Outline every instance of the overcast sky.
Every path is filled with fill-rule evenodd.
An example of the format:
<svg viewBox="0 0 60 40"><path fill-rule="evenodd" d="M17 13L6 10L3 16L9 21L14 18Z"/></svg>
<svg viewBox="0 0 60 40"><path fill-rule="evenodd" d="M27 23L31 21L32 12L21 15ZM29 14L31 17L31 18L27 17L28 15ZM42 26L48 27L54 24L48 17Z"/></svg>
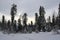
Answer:
<svg viewBox="0 0 60 40"><path fill-rule="evenodd" d="M29 20L31 21L31 20L34 21L34 17L36 12L39 13L38 11L39 11L39 8L40 6L44 6L46 12L46 14L45 14L45 18L47 18L48 16L52 16L53 13L54 11L56 12L55 14L57 14L58 11L58 6L60 2L60 0L0 0L0 19L2 15L5 15L6 16L6 19L10 19L10 12L11 10L10 9L11 9L13 3L17 5L17 15L15 19L17 19L18 16L20 15L23 15L26 12L28 14ZM1 19L0 20L1 20Z"/></svg>

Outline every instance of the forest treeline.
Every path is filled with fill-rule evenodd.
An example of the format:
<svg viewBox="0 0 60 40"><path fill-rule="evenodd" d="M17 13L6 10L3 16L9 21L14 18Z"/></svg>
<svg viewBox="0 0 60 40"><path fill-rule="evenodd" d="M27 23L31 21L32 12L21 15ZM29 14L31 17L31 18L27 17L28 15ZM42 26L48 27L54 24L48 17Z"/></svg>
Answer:
<svg viewBox="0 0 60 40"><path fill-rule="evenodd" d="M37 32L37 33L42 31L43 32L47 32L45 31L49 32L55 29L56 30L60 29L60 5L59 3L58 14L56 18L54 13L52 17L52 23L51 21L51 17L49 16L47 21L48 21L47 23L44 15L45 15L45 10L43 6L40 6L39 10L39 14L37 13L35 13L35 22L33 26L33 22L32 20L30 24L27 24L27 18L28 20L27 16L28 18L27 13L24 13L22 17L22 21L23 21L21 24L21 18L17 19L19 20L17 21L14 19L17 12L17 5L13 4L11 8L11 14L10 12L11 16L11 22L10 20L6 21L5 18L4 14L3 16L2 14L2 21L0 21L0 30L5 32L12 33L12 32L15 33L19 32L24 33L28 33ZM39 15L39 16L38 17L38 15ZM22 25L22 23L23 23L23 24Z"/></svg>

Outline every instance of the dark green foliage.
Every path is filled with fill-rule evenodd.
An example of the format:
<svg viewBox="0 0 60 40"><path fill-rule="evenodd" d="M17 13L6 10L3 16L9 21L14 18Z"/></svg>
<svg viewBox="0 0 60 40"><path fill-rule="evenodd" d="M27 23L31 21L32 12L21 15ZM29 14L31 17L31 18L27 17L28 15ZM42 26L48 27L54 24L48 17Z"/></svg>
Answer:
<svg viewBox="0 0 60 40"><path fill-rule="evenodd" d="M50 32L52 28L51 25L51 17L49 15L48 22L46 24L46 31Z"/></svg>
<svg viewBox="0 0 60 40"><path fill-rule="evenodd" d="M60 5L59 3L58 14L58 20L59 30L60 28Z"/></svg>
<svg viewBox="0 0 60 40"><path fill-rule="evenodd" d="M54 14L53 13L52 22L52 29L55 27L53 26L57 24L56 20L58 19L56 19Z"/></svg>
<svg viewBox="0 0 60 40"><path fill-rule="evenodd" d="M38 14L36 12L35 14L35 24L37 24L38 18Z"/></svg>
<svg viewBox="0 0 60 40"><path fill-rule="evenodd" d="M24 13L23 17L22 15L23 25L23 29L26 34L27 28L27 13Z"/></svg>
<svg viewBox="0 0 60 40"><path fill-rule="evenodd" d="M18 22L18 31L22 31L21 19L19 17Z"/></svg>
<svg viewBox="0 0 60 40"><path fill-rule="evenodd" d="M5 28L5 16L3 14L2 19L2 30L6 29Z"/></svg>
<svg viewBox="0 0 60 40"><path fill-rule="evenodd" d="M30 24L31 31L32 33L33 29L33 22L31 20L31 26Z"/></svg>
<svg viewBox="0 0 60 40"><path fill-rule="evenodd" d="M17 12L17 7L16 9L17 5L13 4L11 10L11 21L13 25L14 18Z"/></svg>
<svg viewBox="0 0 60 40"><path fill-rule="evenodd" d="M40 6L39 10L39 14L40 16L44 16L45 12L44 7L42 6Z"/></svg>
<svg viewBox="0 0 60 40"><path fill-rule="evenodd" d="M38 30L38 15L39 14L35 13L35 31Z"/></svg>
<svg viewBox="0 0 60 40"><path fill-rule="evenodd" d="M10 31L11 31L11 27L10 20L8 20L7 27L8 25L7 29Z"/></svg>
<svg viewBox="0 0 60 40"><path fill-rule="evenodd" d="M24 13L23 18L23 25L25 25L26 27L27 23L27 15L28 14Z"/></svg>
<svg viewBox="0 0 60 40"><path fill-rule="evenodd" d="M13 29L16 33L17 30L17 27L16 20L14 22Z"/></svg>
<svg viewBox="0 0 60 40"><path fill-rule="evenodd" d="M45 11L43 6L40 6L39 12L38 23L38 27L39 25L38 29L40 32L42 28L42 31L45 31L45 27L46 23L44 15L45 15Z"/></svg>

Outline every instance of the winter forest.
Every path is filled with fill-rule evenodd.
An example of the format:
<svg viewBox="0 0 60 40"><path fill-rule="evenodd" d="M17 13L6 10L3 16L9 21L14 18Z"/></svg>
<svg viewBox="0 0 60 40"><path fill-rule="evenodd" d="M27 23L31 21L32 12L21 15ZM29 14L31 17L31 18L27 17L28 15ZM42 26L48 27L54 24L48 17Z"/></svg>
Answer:
<svg viewBox="0 0 60 40"><path fill-rule="evenodd" d="M18 9L17 10L17 5L16 4L12 4L11 11L10 12L11 18L11 22L10 20L6 21L5 19L5 15L2 15L2 21L0 21L0 30L8 33L28 33L37 32L35 33L44 32L51 32L53 29L53 31L57 31L57 33L59 33L58 30L60 30L60 4L57 6L59 6L58 10L58 14L56 18L54 13L52 17L52 21L51 22L51 17L49 16L47 20L47 21L46 23L45 14L46 14L45 9L43 6L40 6L39 11L39 13L35 13L34 16L35 14L35 21L34 25L32 20L31 23L27 24L28 17L27 19L28 16L27 13L23 13L25 14L21 17L20 16L17 22L15 19L14 19ZM22 19L23 22L21 22Z"/></svg>

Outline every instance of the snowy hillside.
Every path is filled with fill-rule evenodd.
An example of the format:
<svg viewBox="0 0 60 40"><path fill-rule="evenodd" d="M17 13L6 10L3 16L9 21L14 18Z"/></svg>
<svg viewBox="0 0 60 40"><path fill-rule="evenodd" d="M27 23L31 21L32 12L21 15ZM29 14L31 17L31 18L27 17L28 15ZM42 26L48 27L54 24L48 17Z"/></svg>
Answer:
<svg viewBox="0 0 60 40"><path fill-rule="evenodd" d="M1 31L0 33L0 40L60 40L60 34L53 34L53 32L46 32L34 33L34 32L30 34L29 33L27 34L15 33L17 34L10 33L12 34L3 34Z"/></svg>

